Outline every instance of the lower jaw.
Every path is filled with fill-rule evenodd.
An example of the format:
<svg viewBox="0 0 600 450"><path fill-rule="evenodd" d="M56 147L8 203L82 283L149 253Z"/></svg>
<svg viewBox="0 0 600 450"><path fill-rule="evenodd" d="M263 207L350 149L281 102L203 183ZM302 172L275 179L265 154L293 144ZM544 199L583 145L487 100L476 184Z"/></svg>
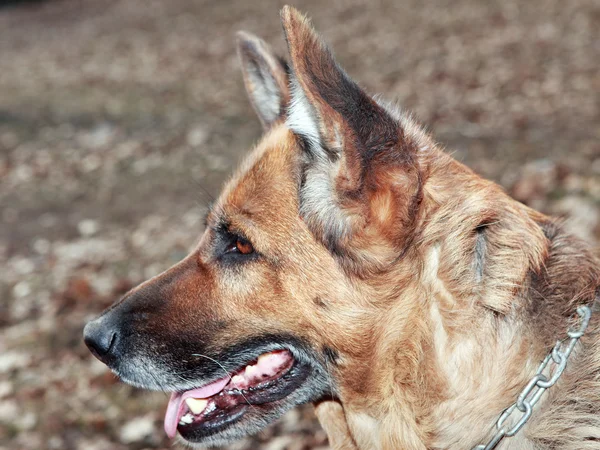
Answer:
<svg viewBox="0 0 600 450"><path fill-rule="evenodd" d="M198 423L182 426L183 425L178 426L178 431L182 438L191 442L198 442L205 438L212 436L224 431L231 426L234 426L236 422L240 421L247 411L250 406L246 405L240 404L218 416L209 420Z"/></svg>

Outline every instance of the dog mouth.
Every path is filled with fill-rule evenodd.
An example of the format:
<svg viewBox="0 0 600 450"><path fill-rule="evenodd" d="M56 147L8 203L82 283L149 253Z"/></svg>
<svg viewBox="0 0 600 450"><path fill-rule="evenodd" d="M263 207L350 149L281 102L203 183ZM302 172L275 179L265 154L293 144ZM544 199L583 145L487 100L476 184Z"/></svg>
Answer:
<svg viewBox="0 0 600 450"><path fill-rule="evenodd" d="M262 354L256 359L225 377L191 390L172 393L168 405L164 423L165 432L172 439L178 432L185 440L197 442L206 437L219 433L242 419L246 414L256 408L260 415L296 390L308 375L306 368L297 362L289 350L276 350Z"/></svg>

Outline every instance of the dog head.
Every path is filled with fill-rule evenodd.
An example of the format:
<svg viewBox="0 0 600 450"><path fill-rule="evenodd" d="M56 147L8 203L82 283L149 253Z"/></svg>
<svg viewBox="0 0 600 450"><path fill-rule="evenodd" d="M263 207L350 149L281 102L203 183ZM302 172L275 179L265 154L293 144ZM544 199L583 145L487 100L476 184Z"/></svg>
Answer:
<svg viewBox="0 0 600 450"><path fill-rule="evenodd" d="M186 442L206 444L221 444L257 431L294 406L332 396L368 398L369 377L375 376L373 361L387 351L377 346L385 335L412 336L419 331L408 318L415 315L416 279L423 261L416 250L423 243L422 226L427 209L424 186L431 170L428 161L435 144L412 122L368 95L338 66L331 53L303 16L288 6L281 13L291 60L290 69L259 38L240 33L238 44L247 91L266 133L227 185L207 216L207 225L195 250L174 267L138 286L85 328L85 341L94 354L126 382L144 388L172 392L164 424L168 435L175 436L177 429ZM395 365L409 372L418 356L408 337L402 353L388 353ZM393 328L386 321L391 313L395 319Z"/></svg>

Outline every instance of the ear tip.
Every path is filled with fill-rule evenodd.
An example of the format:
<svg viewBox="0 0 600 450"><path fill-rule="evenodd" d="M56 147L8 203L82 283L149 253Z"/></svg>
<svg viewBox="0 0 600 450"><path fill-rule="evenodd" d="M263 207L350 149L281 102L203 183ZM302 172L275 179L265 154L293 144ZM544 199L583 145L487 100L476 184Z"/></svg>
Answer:
<svg viewBox="0 0 600 450"><path fill-rule="evenodd" d="M242 30L240 30L235 33L236 39L236 45L238 53L242 58L249 57L258 53L270 50L268 45L259 37L252 33Z"/></svg>
<svg viewBox="0 0 600 450"><path fill-rule="evenodd" d="M322 49L328 49L314 28L309 17L292 6L286 5L282 9L280 14L284 33L290 54L294 60L294 54L298 51L305 51L307 47L316 46Z"/></svg>
<svg viewBox="0 0 600 450"><path fill-rule="evenodd" d="M236 41L238 45L239 46L243 46L245 44L256 44L261 42L262 40L257 36L252 33L248 32L244 30L239 30L235 33Z"/></svg>
<svg viewBox="0 0 600 450"><path fill-rule="evenodd" d="M252 35L252 34L244 30L239 30L235 32L235 36L237 40L248 40Z"/></svg>
<svg viewBox="0 0 600 450"><path fill-rule="evenodd" d="M288 17L290 16L291 12L294 8L291 6L287 4L285 5L284 5L280 11L280 16L282 20L284 20Z"/></svg>
<svg viewBox="0 0 600 450"><path fill-rule="evenodd" d="M251 50L253 46L253 42L250 34L244 31L237 31L235 34L235 42L238 56L242 61L248 58L248 54Z"/></svg>
<svg viewBox="0 0 600 450"><path fill-rule="evenodd" d="M306 17L300 11L294 7L289 5L285 5L280 12L280 17L282 22L284 26L293 22L298 22L307 21Z"/></svg>

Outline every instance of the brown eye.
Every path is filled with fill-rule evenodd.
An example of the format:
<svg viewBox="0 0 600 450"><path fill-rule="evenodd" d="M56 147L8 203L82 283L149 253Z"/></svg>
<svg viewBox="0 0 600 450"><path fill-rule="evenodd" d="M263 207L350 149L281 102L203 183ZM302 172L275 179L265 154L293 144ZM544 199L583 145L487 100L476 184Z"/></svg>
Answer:
<svg viewBox="0 0 600 450"><path fill-rule="evenodd" d="M236 250L240 253L245 255L250 254L254 252L254 249L251 243L245 240L238 238L235 243L235 250Z"/></svg>

